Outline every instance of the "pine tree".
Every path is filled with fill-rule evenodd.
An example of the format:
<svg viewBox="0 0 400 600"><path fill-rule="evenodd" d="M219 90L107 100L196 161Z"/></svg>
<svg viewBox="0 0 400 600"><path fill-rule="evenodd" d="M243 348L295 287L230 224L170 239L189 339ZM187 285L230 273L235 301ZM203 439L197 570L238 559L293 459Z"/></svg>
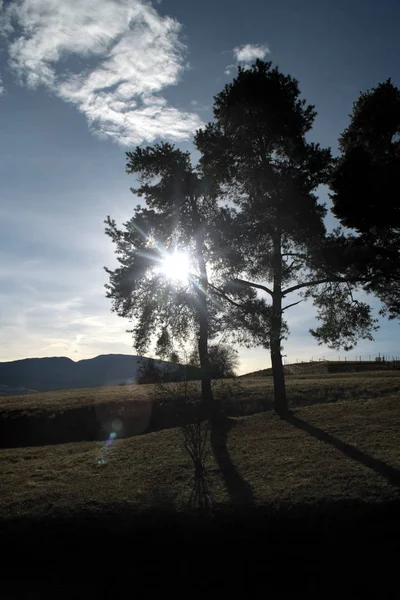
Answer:
<svg viewBox="0 0 400 600"><path fill-rule="evenodd" d="M106 232L115 244L119 267L113 270L106 269L111 281L107 286L107 297L113 301L113 310L122 317L132 319L133 325L132 334L135 348L141 355L146 352L153 339L156 339L156 354L162 358L168 358L176 345L188 344L194 336L198 352L202 378L202 396L205 403L212 404L211 376L208 351L209 341L221 332L234 331L244 343L261 337L259 324L269 317L262 310L264 303L256 298L253 290L240 291L228 300L220 290L219 267L224 255L220 232L230 219L230 210L219 206L212 185L206 183L200 172L193 168L188 154L169 144L161 143L153 147L139 148L127 154L127 172L138 176L140 186L132 191L145 200L144 206L137 206L131 219L120 230L114 220L108 217ZM185 279L168 279L162 269L163 260L179 251L186 254L190 268L190 275ZM254 303L258 306L257 317L249 317L244 308ZM240 297L242 304L236 302Z"/></svg>
<svg viewBox="0 0 400 600"><path fill-rule="evenodd" d="M307 140L316 115L314 107L301 98L297 80L283 74L269 62L258 61L250 69L239 68L237 77L214 98L214 121L196 133L195 143L202 155L201 165L205 175L219 185L219 194L236 206L236 216L225 233L225 245L231 244L233 260L226 263L226 277L231 283L224 288L226 292L246 288L258 289L271 303L271 320L268 335L274 382L274 409L281 414L288 410L281 350L286 331L283 316L285 311L309 296L316 302L322 326L311 332L325 343L347 346L359 336L369 336L373 323L368 306L358 302L355 308L350 283L354 280L343 259L335 264L334 256L339 246L345 258L346 241L338 235L327 237L323 220L326 210L318 201L315 192L318 186L328 181L331 167L331 152ZM341 311L331 310L338 298L341 303ZM283 300L292 294L297 294L296 298L284 305Z"/></svg>

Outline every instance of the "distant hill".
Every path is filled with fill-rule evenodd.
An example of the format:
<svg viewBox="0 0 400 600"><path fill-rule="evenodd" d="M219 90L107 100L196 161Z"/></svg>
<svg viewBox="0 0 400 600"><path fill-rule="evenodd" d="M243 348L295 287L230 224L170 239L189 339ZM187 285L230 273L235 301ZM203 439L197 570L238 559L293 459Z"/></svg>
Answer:
<svg viewBox="0 0 400 600"><path fill-rule="evenodd" d="M81 360L77 362L65 357L37 358L32 358L0 363L0 386L4 391L2 395L10 395L15 393L14 388L26 388L30 391L46 391L119 385L125 383L135 382L141 357L134 355L112 354L110 355L101 355L91 359ZM8 386L10 393L4 393Z"/></svg>
<svg viewBox="0 0 400 600"><path fill-rule="evenodd" d="M29 389L22 387L14 387L6 385L0 385L0 397L2 396L21 395L28 394L32 394L37 392L37 390Z"/></svg>
<svg viewBox="0 0 400 600"><path fill-rule="evenodd" d="M399 362L383 361L379 362L375 361L310 361L307 362L284 365L284 372L288 375L302 375L328 373L336 373L355 372L384 370L399 369ZM244 374L240 377L267 377L272 376L272 368L261 370Z"/></svg>
<svg viewBox="0 0 400 600"><path fill-rule="evenodd" d="M316 362L308 362L284 365L284 371L286 375L297 374L321 373L328 372L327 361L318 361ZM240 377L249 377L253 378L260 377L269 377L273 375L272 368L263 369L263 370L247 373Z"/></svg>

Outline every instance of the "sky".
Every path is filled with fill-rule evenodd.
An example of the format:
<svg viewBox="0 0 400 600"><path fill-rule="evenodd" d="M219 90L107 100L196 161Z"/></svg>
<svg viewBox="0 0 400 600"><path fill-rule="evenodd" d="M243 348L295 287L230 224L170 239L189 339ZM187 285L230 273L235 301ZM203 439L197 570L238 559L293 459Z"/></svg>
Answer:
<svg viewBox="0 0 400 600"><path fill-rule="evenodd" d="M163 139L192 152L192 134L212 117L212 98L234 77L238 64L246 66L258 57L270 60L299 81L302 94L319 112L310 138L337 151L337 138L348 123L353 101L364 91L391 77L400 86L400 38L398 31L400 4L397 0L334 0L274 0L203 0L197 3L186 0L139 1L133 0L0 0L0 362L28 357L67 356L75 360L111 353L134 353L128 322L112 313L104 288L108 278L102 267L116 265L111 241L104 233L104 219L110 214L120 225L128 219L139 200L128 189L136 182L125 173L125 152ZM307 331L316 324L314 307L301 304L287 313L291 334L283 349L288 362L321 358L344 359L345 354L318 345ZM399 323L382 320L374 342L360 342L347 359L375 357L378 353L400 357ZM271 364L266 349L240 349L241 373L264 368ZM321 190L321 201L330 203L325 189ZM327 228L334 227L334 217L327 217Z"/></svg>

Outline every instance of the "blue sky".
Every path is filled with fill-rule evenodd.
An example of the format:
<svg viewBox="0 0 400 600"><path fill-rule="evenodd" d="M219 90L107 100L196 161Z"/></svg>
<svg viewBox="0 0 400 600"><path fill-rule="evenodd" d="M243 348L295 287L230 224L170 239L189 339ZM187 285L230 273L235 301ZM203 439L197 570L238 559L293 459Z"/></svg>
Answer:
<svg viewBox="0 0 400 600"><path fill-rule="evenodd" d="M298 78L303 95L319 111L312 138L336 151L338 136L348 122L348 114L359 93L390 77L400 86L399 41L400 4L396 1L312 1L224 0L141 2L137 0L0 0L1 27L0 80L0 360L47 356L68 356L76 360L104 353L132 353L129 323L112 314L103 289L108 277L101 267L114 265L113 247L104 233L103 219L110 213L120 223L129 217L137 201L128 188L135 183L125 172L125 150L164 139L190 150L192 133L211 117L212 98L234 75L236 67L257 55L274 61L282 71ZM307 331L315 324L313 307L300 305L287 314L292 333L284 349L290 360L340 355L316 344ZM375 343L363 342L347 357L380 353L400 356L399 324L382 321ZM241 350L242 372L269 366L269 358L265 350Z"/></svg>

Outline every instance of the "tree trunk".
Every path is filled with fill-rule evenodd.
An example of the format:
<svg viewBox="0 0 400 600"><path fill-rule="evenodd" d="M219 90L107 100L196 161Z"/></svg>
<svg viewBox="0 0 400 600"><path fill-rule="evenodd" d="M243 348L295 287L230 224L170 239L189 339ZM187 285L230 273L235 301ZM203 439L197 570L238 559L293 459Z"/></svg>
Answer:
<svg viewBox="0 0 400 600"><path fill-rule="evenodd" d="M202 243L199 234L196 239L196 247L200 273L200 279L198 288L199 328L198 347L201 372L201 380L202 400L207 410L211 412L213 409L213 398L210 373L210 369L208 349L209 319L207 302L208 280L205 260L204 259Z"/></svg>
<svg viewBox="0 0 400 600"><path fill-rule="evenodd" d="M285 379L280 346L281 341L280 338L280 319L272 319L276 321L275 326L273 323L271 330L270 348L274 388L274 410L279 414L284 414L288 409L288 405L286 392Z"/></svg>
<svg viewBox="0 0 400 600"><path fill-rule="evenodd" d="M207 408L212 408L213 399L210 374L210 369L208 351L208 319L206 315L204 319L202 314L199 320L199 331L198 344L199 356L201 371L201 381L202 399Z"/></svg>
<svg viewBox="0 0 400 600"><path fill-rule="evenodd" d="M274 410L279 414L284 415L288 410L288 405L285 382L285 378L282 360L281 349L282 313L282 267L281 244L281 236L277 235L273 240L273 271L274 281L273 286L272 309L270 343L270 348L274 388Z"/></svg>

